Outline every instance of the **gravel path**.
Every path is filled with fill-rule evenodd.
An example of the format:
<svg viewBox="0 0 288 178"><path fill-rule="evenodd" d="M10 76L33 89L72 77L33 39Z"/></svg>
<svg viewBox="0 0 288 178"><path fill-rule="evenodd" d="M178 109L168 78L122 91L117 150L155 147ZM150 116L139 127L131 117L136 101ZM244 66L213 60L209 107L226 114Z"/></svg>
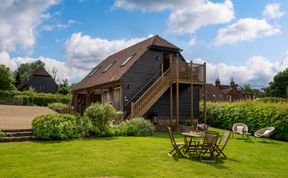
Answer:
<svg viewBox="0 0 288 178"><path fill-rule="evenodd" d="M5 105L0 105L0 129L31 129L31 125L32 121L35 117L43 114L54 113L56 113L55 112L47 107L31 106L25 106Z"/></svg>

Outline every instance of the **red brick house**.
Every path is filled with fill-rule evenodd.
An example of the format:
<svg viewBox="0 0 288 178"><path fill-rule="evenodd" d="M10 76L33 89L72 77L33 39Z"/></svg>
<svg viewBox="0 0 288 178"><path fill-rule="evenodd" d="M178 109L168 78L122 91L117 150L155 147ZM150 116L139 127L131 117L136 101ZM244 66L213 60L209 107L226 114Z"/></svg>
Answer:
<svg viewBox="0 0 288 178"><path fill-rule="evenodd" d="M216 79L215 83L215 87L213 84L206 84L206 100L209 101L215 102L220 101L225 101L230 102L244 100L252 100L254 99L253 94L252 92L246 90L237 84L236 85L233 79L231 79L230 85L221 85L220 80L218 79Z"/></svg>

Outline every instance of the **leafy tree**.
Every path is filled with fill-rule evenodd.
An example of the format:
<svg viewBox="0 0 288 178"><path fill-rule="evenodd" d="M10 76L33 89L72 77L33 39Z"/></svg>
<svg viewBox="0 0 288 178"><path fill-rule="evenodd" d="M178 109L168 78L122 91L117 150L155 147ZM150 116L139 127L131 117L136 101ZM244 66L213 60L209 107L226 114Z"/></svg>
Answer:
<svg viewBox="0 0 288 178"><path fill-rule="evenodd" d="M57 91L57 93L63 94L64 95L71 94L72 90L71 85L70 87L67 79L66 79L62 80L62 81L59 85Z"/></svg>
<svg viewBox="0 0 288 178"><path fill-rule="evenodd" d="M259 90L259 89L252 88L250 84L245 84L244 87L245 90L252 92L255 98L261 98L265 97L265 91L263 89Z"/></svg>
<svg viewBox="0 0 288 178"><path fill-rule="evenodd" d="M250 84L245 84L244 87L244 89L248 91L253 92L253 90Z"/></svg>
<svg viewBox="0 0 288 178"><path fill-rule="evenodd" d="M11 72L9 68L4 65L0 65L0 90L14 90L15 88L15 87L13 83L14 83L14 79Z"/></svg>
<svg viewBox="0 0 288 178"><path fill-rule="evenodd" d="M288 91L288 68L286 68L286 70L280 72L276 75L274 76L273 81L269 83L269 86L265 89L268 96L277 97L287 98L288 96L287 89Z"/></svg>
<svg viewBox="0 0 288 178"><path fill-rule="evenodd" d="M39 60L31 63L25 63L20 65L14 73L14 77L15 76L19 75L18 76L20 80L21 81L22 81L28 78L31 73L32 75L32 72L40 66L45 66L45 62L44 64L43 62Z"/></svg>

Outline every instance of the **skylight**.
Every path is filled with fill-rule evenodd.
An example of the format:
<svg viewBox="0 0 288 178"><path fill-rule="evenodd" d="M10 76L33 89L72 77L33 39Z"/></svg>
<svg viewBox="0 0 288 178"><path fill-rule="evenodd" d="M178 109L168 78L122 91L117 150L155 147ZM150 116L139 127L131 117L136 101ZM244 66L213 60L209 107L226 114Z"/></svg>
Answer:
<svg viewBox="0 0 288 178"><path fill-rule="evenodd" d="M115 62L114 60L114 62L110 64L104 69L103 73L105 73Z"/></svg>
<svg viewBox="0 0 288 178"><path fill-rule="evenodd" d="M94 68L90 73L89 76L93 76L98 70L100 67L98 67Z"/></svg>
<svg viewBox="0 0 288 178"><path fill-rule="evenodd" d="M134 54L130 56L119 66L121 67L126 65L135 55L136 54Z"/></svg>

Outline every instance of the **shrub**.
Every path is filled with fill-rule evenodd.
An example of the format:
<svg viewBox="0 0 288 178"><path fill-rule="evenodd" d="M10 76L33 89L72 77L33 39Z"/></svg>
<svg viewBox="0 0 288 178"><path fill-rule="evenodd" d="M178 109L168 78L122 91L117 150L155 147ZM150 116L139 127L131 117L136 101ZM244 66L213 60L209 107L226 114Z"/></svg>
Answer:
<svg viewBox="0 0 288 178"><path fill-rule="evenodd" d="M241 101L243 102L225 103L207 103L207 123L212 126L224 129L231 129L234 124L239 122L247 124L247 125L252 133L262 128L271 126L275 127L275 131L272 133L271 138L283 140L288 140L288 103L284 103L278 102L279 103L251 101L245 101L247 102ZM203 110L201 116L203 119Z"/></svg>
<svg viewBox="0 0 288 178"><path fill-rule="evenodd" d="M78 137L79 135L77 131L76 121L76 117L72 115L66 114L49 114L45 115L39 116L34 119L32 123L32 127L34 131L36 138L43 140L51 140L49 139L61 140L71 138Z"/></svg>
<svg viewBox="0 0 288 178"><path fill-rule="evenodd" d="M144 136L151 135L155 130L155 128L153 124L149 121L142 118L133 118L135 119L125 121L121 123L118 127L118 130L116 129L116 133L118 131L118 135L129 136Z"/></svg>
<svg viewBox="0 0 288 178"><path fill-rule="evenodd" d="M52 104L48 104L48 107L60 113L68 113L69 109L69 106L67 104L61 103L50 103Z"/></svg>
<svg viewBox="0 0 288 178"><path fill-rule="evenodd" d="M3 137L5 136L5 134L0 128L0 141L2 138Z"/></svg>
<svg viewBox="0 0 288 178"><path fill-rule="evenodd" d="M90 118L84 116L84 117L79 116L81 115L76 115L76 118L77 130L79 134L79 136L83 137L90 136L92 132L93 133L95 132L94 127L90 119Z"/></svg>
<svg viewBox="0 0 288 178"><path fill-rule="evenodd" d="M88 108L87 107L84 113L84 116L90 118L94 127L96 136L97 135L105 135L105 132L111 124L113 118L117 117L120 113L110 104L106 104L94 103L95 104L91 104Z"/></svg>

